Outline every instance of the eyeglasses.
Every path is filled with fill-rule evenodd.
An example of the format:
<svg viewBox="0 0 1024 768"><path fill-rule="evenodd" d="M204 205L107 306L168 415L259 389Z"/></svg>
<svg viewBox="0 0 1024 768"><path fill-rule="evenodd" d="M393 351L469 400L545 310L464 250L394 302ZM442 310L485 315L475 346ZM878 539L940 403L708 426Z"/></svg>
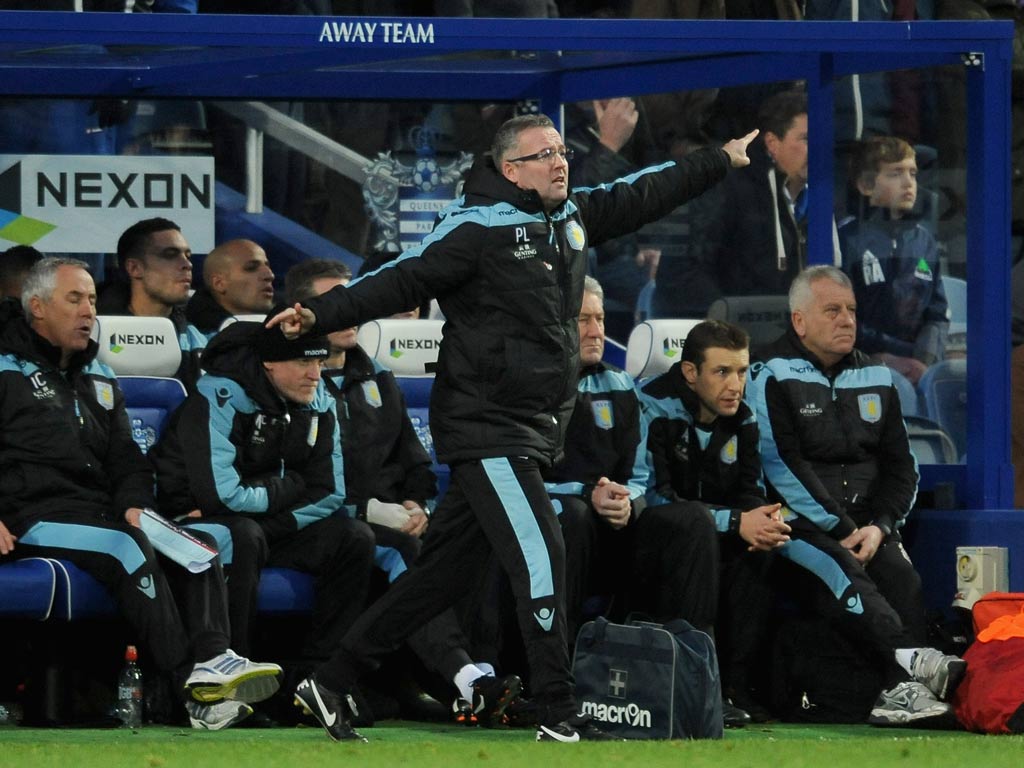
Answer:
<svg viewBox="0 0 1024 768"><path fill-rule="evenodd" d="M564 148L557 150L551 148L547 148L539 152L515 158L509 159L508 162L519 162L538 161L551 163L556 155L566 161L571 160L575 154L573 148Z"/></svg>

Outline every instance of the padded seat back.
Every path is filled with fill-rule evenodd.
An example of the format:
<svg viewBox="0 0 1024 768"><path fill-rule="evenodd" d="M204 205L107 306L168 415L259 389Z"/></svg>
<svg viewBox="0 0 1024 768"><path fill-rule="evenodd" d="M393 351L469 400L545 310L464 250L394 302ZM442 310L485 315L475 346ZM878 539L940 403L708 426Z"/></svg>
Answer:
<svg viewBox="0 0 1024 768"><path fill-rule="evenodd" d="M177 333L170 318L105 315L97 318L97 338L99 345L98 359L112 368L117 375L173 376L181 365L182 355Z"/></svg>
<svg viewBox="0 0 1024 768"><path fill-rule="evenodd" d="M625 369L628 374L637 379L658 375L668 370L672 365L680 360L686 334L702 320L692 319L658 319L645 321L634 328L627 343Z"/></svg>

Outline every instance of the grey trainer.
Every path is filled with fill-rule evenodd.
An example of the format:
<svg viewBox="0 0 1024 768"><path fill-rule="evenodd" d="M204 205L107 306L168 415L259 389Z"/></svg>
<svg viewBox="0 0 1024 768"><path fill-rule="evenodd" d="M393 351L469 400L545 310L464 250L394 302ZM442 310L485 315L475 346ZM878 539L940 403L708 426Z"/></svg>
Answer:
<svg viewBox="0 0 1024 768"><path fill-rule="evenodd" d="M882 692L874 704L867 722L876 725L906 725L933 718L949 716L953 710L949 704L937 700L931 690L922 683L914 681L905 681L888 690Z"/></svg>
<svg viewBox="0 0 1024 768"><path fill-rule="evenodd" d="M916 681L925 684L940 700L945 701L950 698L965 675L967 667L967 662L956 656L947 655L936 649L930 648L921 648L916 651L911 662L911 674Z"/></svg>

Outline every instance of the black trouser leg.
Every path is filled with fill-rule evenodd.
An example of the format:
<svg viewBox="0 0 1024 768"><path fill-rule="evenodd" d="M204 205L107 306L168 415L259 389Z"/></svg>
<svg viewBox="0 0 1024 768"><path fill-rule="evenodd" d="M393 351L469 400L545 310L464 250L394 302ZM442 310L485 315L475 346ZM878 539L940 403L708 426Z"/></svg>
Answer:
<svg viewBox="0 0 1024 768"><path fill-rule="evenodd" d="M704 505L697 503L659 505L647 508L635 522L633 563L634 573L631 590L631 604L650 613L660 622L683 617L697 628L712 634L718 605L719 554L717 536L712 518Z"/></svg>
<svg viewBox="0 0 1024 768"><path fill-rule="evenodd" d="M111 592L125 617L138 637L143 652L148 652L156 667L183 682L191 668L193 659L187 634L169 585L146 536L141 530L123 523L115 523L68 512L33 525L20 535L14 554L19 557L48 557L68 560L93 576Z"/></svg>
<svg viewBox="0 0 1024 768"><path fill-rule="evenodd" d="M868 573L852 554L826 533L793 525L793 541L780 550L780 555L800 567L790 571L794 596L809 603L813 612L831 618L855 637L876 662L883 674L885 687L889 688L909 678L908 674L895 660L894 649L916 644L908 635L897 613L882 594Z"/></svg>
<svg viewBox="0 0 1024 768"><path fill-rule="evenodd" d="M252 647L252 628L255 622L258 605L258 586L261 572L266 563L268 552L267 541L262 529L255 520L239 515L220 515L203 522L191 523L186 526L193 532L201 531L215 538L226 576L231 648L241 655L249 657Z"/></svg>
<svg viewBox="0 0 1024 768"><path fill-rule="evenodd" d="M314 575L314 602L311 630L303 646L302 655L308 659L327 659L334 651L365 605L373 561L374 537L369 527L361 521L339 516L322 519L284 538L271 542L267 565L295 569Z"/></svg>
<svg viewBox="0 0 1024 768"><path fill-rule="evenodd" d="M492 548L509 577L517 602L519 619L531 666L533 691L547 717L566 717L574 708L565 633L564 584L564 550L560 531L535 460L501 458L455 464L452 470L452 483L428 529L422 553L409 576L396 582L388 593L365 613L345 638L342 648L317 673L328 687L350 688L361 672L375 667L376 657L395 648L410 632L460 599L459 585L483 571Z"/></svg>

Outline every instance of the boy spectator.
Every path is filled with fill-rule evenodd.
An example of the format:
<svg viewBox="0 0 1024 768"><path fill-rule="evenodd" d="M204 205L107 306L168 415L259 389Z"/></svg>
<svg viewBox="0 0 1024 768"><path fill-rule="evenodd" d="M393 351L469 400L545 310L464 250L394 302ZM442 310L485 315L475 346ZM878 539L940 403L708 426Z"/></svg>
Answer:
<svg viewBox="0 0 1024 768"><path fill-rule="evenodd" d="M904 140L894 137L875 137L860 143L851 161L851 177L864 201L864 214L859 218L849 218L840 225L839 233L844 270L852 280L857 307L857 336L859 349L898 371L916 384L928 366L942 358L948 329L947 302L939 272L939 256L937 244L931 233L919 223L913 213L917 197L917 167L914 149Z"/></svg>
<svg viewBox="0 0 1024 768"><path fill-rule="evenodd" d="M773 594L767 585L768 554L788 541L789 526L782 522L778 504L767 504L762 483L757 424L743 397L749 364L749 338L742 328L712 319L701 323L688 332L680 361L664 373L645 382L639 390L649 431L647 446L652 468L650 497L691 505L714 520L720 552L720 599L716 637L725 694L735 706L747 711L755 721L766 721L769 715L750 695L750 683L763 645Z"/></svg>
<svg viewBox="0 0 1024 768"><path fill-rule="evenodd" d="M176 690L191 692L185 703L193 727L218 731L251 715L249 704L267 698L278 688L281 669L277 665L252 663L228 649L228 616L220 560L204 572L195 575L166 560L166 575L138 521L144 509L154 506L152 471L132 437L122 395L111 370L94 359L99 346L89 337L96 319L94 282L83 261L47 257L34 266L24 283L22 307L10 300L0 305L0 459L4 469L0 482L0 558L53 557L69 559L108 588L157 667L174 679ZM185 616L180 616L168 583L173 580L181 595Z"/></svg>

